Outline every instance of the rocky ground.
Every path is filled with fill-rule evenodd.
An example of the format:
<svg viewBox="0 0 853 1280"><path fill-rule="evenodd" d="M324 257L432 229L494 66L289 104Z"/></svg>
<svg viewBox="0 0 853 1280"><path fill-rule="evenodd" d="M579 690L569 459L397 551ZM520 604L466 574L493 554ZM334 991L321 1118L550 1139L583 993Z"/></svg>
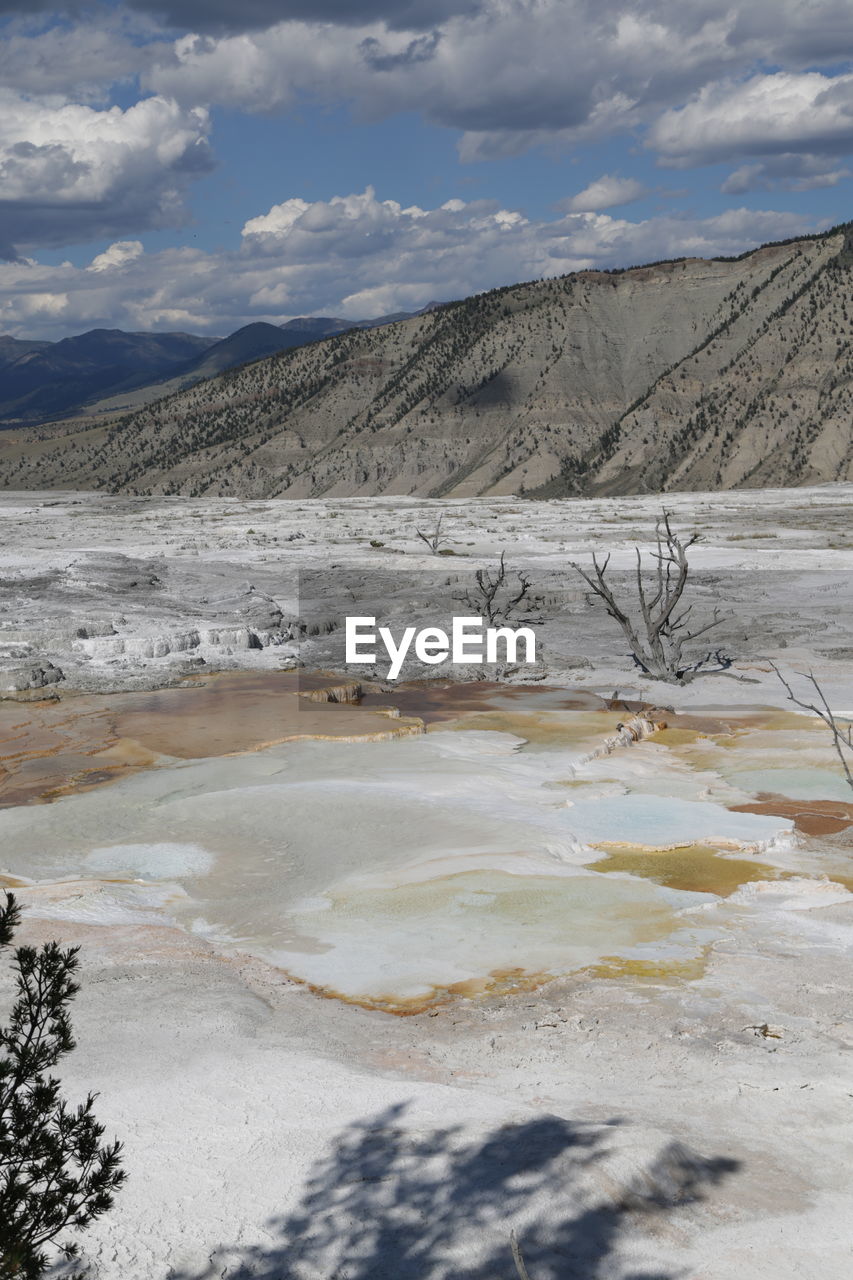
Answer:
<svg viewBox="0 0 853 1280"><path fill-rule="evenodd" d="M849 905L801 913L819 918L783 945L777 936L759 937L720 954L699 982L574 980L528 995L472 1002L405 1019L322 1001L252 961L224 963L211 949L172 931L61 926L62 939L84 945L84 982L75 1020L80 1046L64 1075L70 1092L100 1087L99 1112L126 1142L131 1179L113 1213L88 1236L86 1251L105 1276L304 1277L515 1277L509 1237L515 1228L533 1277L729 1280L846 1277L850 1264L849 1077L844 1069L851 1047L849 988L835 955L814 944L818 925L849 931ZM28 938L56 936L57 922L31 922Z"/></svg>
<svg viewBox="0 0 853 1280"><path fill-rule="evenodd" d="M510 1234L515 1231L531 1280L843 1280L850 1272L851 1045L849 827L783 842L763 862L794 879L749 881L689 902L708 939L691 963L607 963L540 985L510 972L499 991L437 1002L408 1018L319 996L271 963L152 908L143 879L129 883L119 911L106 881L36 874L40 848L92 844L91 816L112 801L117 843L140 823L175 822L174 841L194 838L169 792L196 795L211 829L229 786L252 784L251 819L261 833L264 773L274 782L291 757L244 742L241 756L224 756L202 786L204 762L154 752L136 776L38 808L5 810L0 868L28 905L25 937L83 944L83 988L74 1013L78 1045L63 1075L70 1094L99 1089L98 1115L125 1141L130 1179L113 1212L86 1237L85 1252L103 1278L272 1280L516 1279ZM763 710L748 767L773 757L773 715L790 704L767 658L789 675L814 668L839 714L853 709L853 651L850 647L851 487L667 498L678 526L702 531L695 555L698 612L720 605L728 615L715 640L726 669L677 687L640 679L610 618L588 604L567 562L610 550L626 572L661 508L657 498L578 502L362 500L282 503L7 494L2 497L2 671L8 707L52 697L71 713L79 697L162 687L216 670L332 669L342 678L341 618L371 602L393 624L434 622L502 551L538 585L531 613L542 646L537 668L505 676L677 708L695 717ZM651 741L616 749L595 774L602 798L662 787L694 796L723 794L707 749L674 735L666 749ZM833 759L816 730L782 718L787 756L815 770L817 798ZM451 557L431 557L415 531L433 529L441 512ZM405 850L414 833L400 821L381 838ZM344 800L317 819L346 830ZM33 875L21 863L15 832L33 848ZM523 779L546 757L519 756ZM497 785L498 761L482 770L483 785ZM384 684L382 669L349 672ZM286 837L296 817L285 810L278 821Z"/></svg>
<svg viewBox="0 0 853 1280"><path fill-rule="evenodd" d="M514 619L531 621L536 628L539 661L516 677L553 680L660 699L661 685L641 680L618 630L600 606L593 608L571 561L589 567L592 553L610 554L617 575L633 571L635 545L648 550L662 500L657 497L529 502L508 498L459 500L373 499L238 502L230 500L0 493L3 546L0 586L0 685L10 692L50 687L82 689L153 688L202 670L279 669L298 664L344 670L343 618L357 612L373 613L394 627L442 622L479 604L473 574L483 565L494 571L503 552L512 578L521 569L531 580L530 594ZM844 686L844 665L853 654L848 634L853 544L849 516L853 485L832 485L811 489L666 496L676 527L702 535L691 554L696 610L705 622L719 605L723 621L695 651L698 656L719 648L733 663L728 674L665 693L680 702L758 698L739 676L761 681L761 700L778 701L779 685L760 660L769 654L819 664L831 687ZM417 530L431 534L441 518L442 556L431 555ZM470 679L484 672L433 667L428 674ZM388 665L350 669L353 676L382 678ZM423 664L409 663L403 675L424 676Z"/></svg>

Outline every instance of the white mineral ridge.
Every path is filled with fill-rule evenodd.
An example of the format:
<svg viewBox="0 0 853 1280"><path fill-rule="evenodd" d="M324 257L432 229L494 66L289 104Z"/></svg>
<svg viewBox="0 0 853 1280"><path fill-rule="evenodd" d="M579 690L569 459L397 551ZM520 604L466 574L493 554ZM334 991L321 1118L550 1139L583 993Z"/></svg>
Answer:
<svg viewBox="0 0 853 1280"><path fill-rule="evenodd" d="M114 885L82 880L33 885L26 890L27 915L34 918L103 926L154 925L178 926L171 909L186 905L187 895L179 885L170 883L155 885Z"/></svg>
<svg viewBox="0 0 853 1280"><path fill-rule="evenodd" d="M841 903L853 903L853 895L845 887L831 881L799 877L790 877L780 881L753 881L741 886L728 900L731 905L755 906L788 911L806 911Z"/></svg>

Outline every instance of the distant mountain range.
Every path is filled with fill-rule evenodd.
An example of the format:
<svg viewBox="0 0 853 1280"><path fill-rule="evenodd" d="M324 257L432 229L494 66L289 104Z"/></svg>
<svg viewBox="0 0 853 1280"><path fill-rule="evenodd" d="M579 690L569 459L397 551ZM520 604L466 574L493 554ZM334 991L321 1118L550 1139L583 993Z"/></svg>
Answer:
<svg viewBox="0 0 853 1280"><path fill-rule="evenodd" d="M183 389L236 366L355 328L371 328L396 321L414 313L401 313L372 320L352 321L331 317L300 317L279 326L259 321L245 326L223 339L178 333L130 333L117 329L96 329L55 342L0 337L0 427L48 421L81 413L120 412Z"/></svg>
<svg viewBox="0 0 853 1280"><path fill-rule="evenodd" d="M853 222L819 235L768 245L733 259L682 259L619 271L589 271L494 290L377 328L351 330L235 368L101 423L0 433L0 486L94 488L119 492L262 497L414 494L437 497L519 493L541 497L754 487L853 479Z"/></svg>
<svg viewBox="0 0 853 1280"><path fill-rule="evenodd" d="M181 333L150 334L125 332L121 330L97 329L52 343L25 342L5 337L1 339L3 363L0 367L0 418L27 421L38 421L67 414L106 390L115 391L160 379L166 374L193 361L210 346L210 339Z"/></svg>

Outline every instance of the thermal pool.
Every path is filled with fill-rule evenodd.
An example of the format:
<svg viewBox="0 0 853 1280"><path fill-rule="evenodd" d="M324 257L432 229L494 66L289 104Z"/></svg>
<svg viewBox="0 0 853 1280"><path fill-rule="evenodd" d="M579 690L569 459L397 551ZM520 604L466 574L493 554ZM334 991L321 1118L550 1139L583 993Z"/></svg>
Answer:
<svg viewBox="0 0 853 1280"><path fill-rule="evenodd" d="M211 716L211 691L184 689L180 701L161 694L135 723L131 709L117 704L110 723L123 725L119 746L137 752L135 770L77 791L70 785L50 803L14 804L0 811L0 869L37 915L89 923L170 923L228 952L255 955L325 995L405 1013L460 995L527 989L551 978L616 964L622 972L688 972L721 937L748 926L751 911L788 909L803 894L833 902L847 896L844 852L797 828L796 805L841 804L845 793L826 742L807 719L753 708L722 721L717 713L681 717L646 741L596 756L621 714L588 695L576 702L564 690L466 687L445 692L401 691L404 736L388 739L388 707L324 707L323 733L312 720L298 739L274 744L228 740L227 724L207 755L186 755L176 745L175 717L184 718L194 696ZM325 730L339 713L350 737L375 740L337 741ZM785 895L760 893L780 876L789 880ZM222 697L233 701L233 676ZM254 675L253 696L264 682Z"/></svg>

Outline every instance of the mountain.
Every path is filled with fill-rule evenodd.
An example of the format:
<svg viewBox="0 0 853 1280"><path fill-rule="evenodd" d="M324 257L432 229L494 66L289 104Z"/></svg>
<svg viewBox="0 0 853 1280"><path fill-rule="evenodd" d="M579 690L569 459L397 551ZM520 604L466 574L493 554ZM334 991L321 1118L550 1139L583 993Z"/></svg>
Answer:
<svg viewBox="0 0 853 1280"><path fill-rule="evenodd" d="M242 327L226 338L216 342L181 371L181 377L189 381L212 377L228 369L275 354L280 351L302 346L345 331L355 326L352 321L328 317L306 317L292 320L279 326L263 322L254 322ZM357 327L371 327L388 321L356 321Z"/></svg>
<svg viewBox="0 0 853 1280"><path fill-rule="evenodd" d="M88 415L115 414L139 408L152 401L185 389L204 379L213 377L233 367L310 342L350 327L350 322L325 318L295 319L282 326L261 322L254 322L240 328L226 338L209 341L187 361L169 370L169 375L152 381L149 376L117 389L108 388L108 394L70 404L66 410Z"/></svg>
<svg viewBox="0 0 853 1280"><path fill-rule="evenodd" d="M17 361L20 357L45 348L53 344L46 341L16 339L8 335L0 335L0 370Z"/></svg>
<svg viewBox="0 0 853 1280"><path fill-rule="evenodd" d="M37 343L5 338L3 343L16 343L17 356L3 365L0 374L0 419L35 420L67 413L100 393L149 382L188 362L210 346L210 339L182 333L128 333L118 329L95 329L54 343Z"/></svg>
<svg viewBox="0 0 853 1280"><path fill-rule="evenodd" d="M127 492L273 496L376 494L468 495L511 493L546 496L808 483L853 478L853 300L853 223L825 233L763 247L734 259L683 259L613 272L591 271L499 289L379 328L357 329L232 370L88 432L64 432L59 440L21 436L5 456L1 482L8 487L92 486Z"/></svg>
<svg viewBox="0 0 853 1280"><path fill-rule="evenodd" d="M204 379L240 365L258 360L281 351L310 344L354 328L375 328L423 313L439 304L431 303L421 311L413 313L403 312L370 320L353 321L332 317L300 317L278 326L263 322L255 322L245 326L219 341L168 379L136 387L129 391L90 403L85 410L90 414L119 413L138 408L153 401L185 389Z"/></svg>
<svg viewBox="0 0 853 1280"><path fill-rule="evenodd" d="M115 414L139 408L153 400L178 392L228 369L353 328L374 328L421 312L354 321L331 317L300 317L279 326L263 322L249 323L222 340L182 334L127 333L121 330L95 330L54 343L0 337L0 428L78 415Z"/></svg>
<svg viewBox="0 0 853 1280"><path fill-rule="evenodd" d="M203 379L210 378L229 369L315 340L337 330L322 330L317 334L307 321L296 320L282 327L264 322L254 322L242 327L227 337L217 341L179 371L174 380L183 385L168 388L168 392L181 389ZM146 400L157 397L158 387L152 385L143 389ZM339 322L341 328L349 327L346 322Z"/></svg>
<svg viewBox="0 0 853 1280"><path fill-rule="evenodd" d="M353 321L332 317L301 317L282 324L280 328L288 338L288 346L301 346L343 332L354 327L370 327L388 322L383 318L373 321Z"/></svg>

